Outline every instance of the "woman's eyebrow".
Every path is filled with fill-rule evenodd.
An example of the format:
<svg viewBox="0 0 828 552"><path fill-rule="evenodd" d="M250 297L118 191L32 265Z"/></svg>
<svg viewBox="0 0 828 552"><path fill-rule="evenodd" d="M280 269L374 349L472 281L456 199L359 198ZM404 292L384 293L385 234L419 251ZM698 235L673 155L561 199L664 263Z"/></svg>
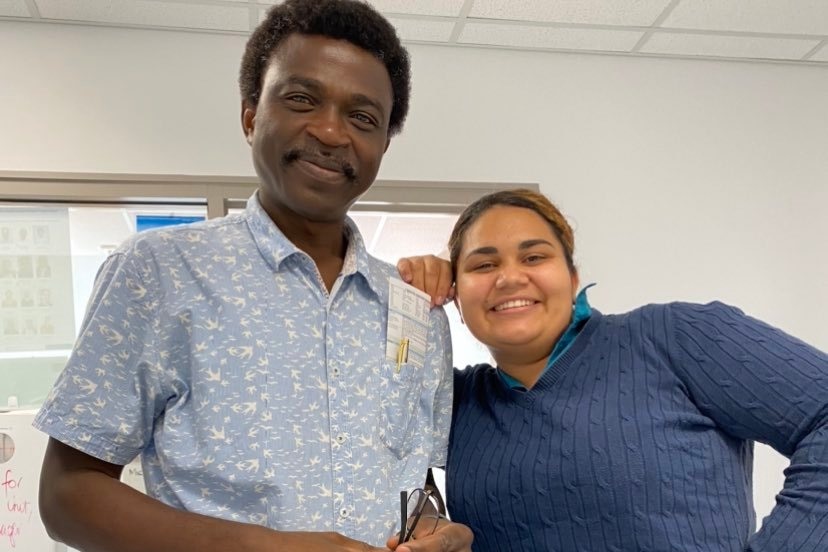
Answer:
<svg viewBox="0 0 828 552"><path fill-rule="evenodd" d="M474 255L487 255L496 254L498 251L496 247L490 246L484 246L475 249L469 252L466 256L467 257Z"/></svg>
<svg viewBox="0 0 828 552"><path fill-rule="evenodd" d="M533 247L537 245L546 245L554 247L553 243L547 240L543 239L533 239L520 242L518 249L521 250L527 249Z"/></svg>

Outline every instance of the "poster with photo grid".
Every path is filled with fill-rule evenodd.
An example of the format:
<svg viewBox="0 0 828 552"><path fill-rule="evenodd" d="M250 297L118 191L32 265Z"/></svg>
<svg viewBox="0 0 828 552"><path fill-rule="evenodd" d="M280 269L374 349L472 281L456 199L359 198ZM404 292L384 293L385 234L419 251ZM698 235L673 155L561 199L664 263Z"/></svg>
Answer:
<svg viewBox="0 0 828 552"><path fill-rule="evenodd" d="M70 348L75 338L72 274L72 263L69 232L68 209L41 209L3 208L0 212L0 351L35 351Z"/></svg>

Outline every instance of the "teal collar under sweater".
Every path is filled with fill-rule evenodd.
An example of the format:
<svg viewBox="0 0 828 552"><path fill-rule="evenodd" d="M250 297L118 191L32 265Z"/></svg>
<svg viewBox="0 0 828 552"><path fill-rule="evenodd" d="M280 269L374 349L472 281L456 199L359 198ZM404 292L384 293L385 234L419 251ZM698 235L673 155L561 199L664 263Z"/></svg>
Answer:
<svg viewBox="0 0 828 552"><path fill-rule="evenodd" d="M586 291L596 284L592 283L582 289L577 296L573 306L573 312L571 322L561 337L555 345L544 370L544 373L566 352L591 316L592 310L588 302ZM510 389L517 390L526 390L525 386L519 381L512 377L502 370L498 369L498 373L503 381Z"/></svg>

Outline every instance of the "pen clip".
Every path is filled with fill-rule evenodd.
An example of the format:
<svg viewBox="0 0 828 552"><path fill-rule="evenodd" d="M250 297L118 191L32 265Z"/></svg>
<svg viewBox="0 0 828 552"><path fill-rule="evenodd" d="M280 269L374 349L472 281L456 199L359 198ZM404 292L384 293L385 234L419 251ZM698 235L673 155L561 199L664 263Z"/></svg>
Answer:
<svg viewBox="0 0 828 552"><path fill-rule="evenodd" d="M396 372L399 373L403 364L408 361L409 339L403 336L398 346L397 354L396 359Z"/></svg>

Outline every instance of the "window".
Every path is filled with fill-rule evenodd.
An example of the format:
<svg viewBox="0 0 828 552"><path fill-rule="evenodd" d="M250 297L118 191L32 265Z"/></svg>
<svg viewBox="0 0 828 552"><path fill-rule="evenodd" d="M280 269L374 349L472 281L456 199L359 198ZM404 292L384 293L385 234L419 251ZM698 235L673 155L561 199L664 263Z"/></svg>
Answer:
<svg viewBox="0 0 828 552"><path fill-rule="evenodd" d="M166 206L161 204L123 206L65 205L42 203L29 205L0 204L0 375L0 405L36 406L41 404L67 359L81 323L98 268L110 252L139 229L138 222L148 216L157 226L162 220L168 223L206 218L206 209L202 206Z"/></svg>
<svg viewBox="0 0 828 552"><path fill-rule="evenodd" d="M217 217L241 209L258 184L255 178L60 174L0 172L0 405L39 406L66 362L84 314L99 265L122 242L137 231L156 226ZM457 215L469 202L504 185L490 183L377 181L350 212L372 254L393 264L402 256L442 252ZM488 351L468 334L453 306L446 309L452 328L456 366L488 360Z"/></svg>

